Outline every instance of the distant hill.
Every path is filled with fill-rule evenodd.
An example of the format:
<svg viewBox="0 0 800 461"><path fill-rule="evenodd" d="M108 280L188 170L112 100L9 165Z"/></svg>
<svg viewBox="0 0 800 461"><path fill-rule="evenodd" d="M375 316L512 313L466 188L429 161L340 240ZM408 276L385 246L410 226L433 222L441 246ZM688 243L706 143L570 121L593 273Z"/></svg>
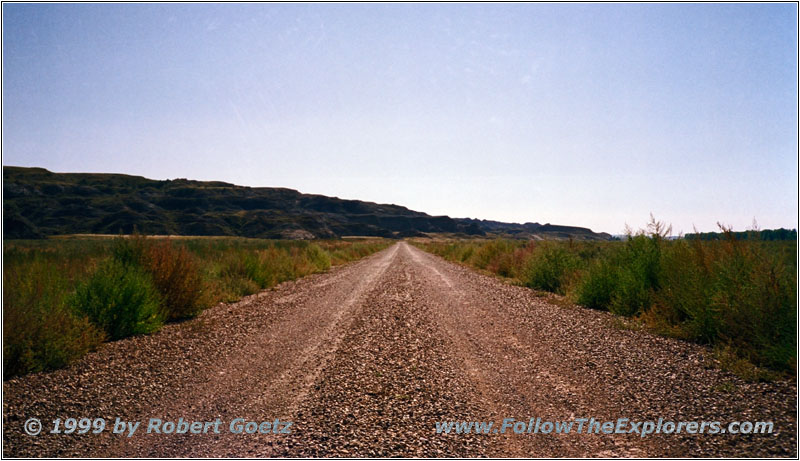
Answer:
<svg viewBox="0 0 800 461"><path fill-rule="evenodd" d="M353 235L397 238L439 233L469 236L499 235L515 238L546 238L609 239L611 235L595 233L585 228L533 223L514 224L472 219L454 219L447 216L433 216L399 206L307 194L284 188L253 188L221 182L205 182L182 179L160 181L120 174L54 173L44 169L3 166L3 238L36 238L61 234L110 234L138 232L165 235L202 235L297 239L330 238Z"/></svg>

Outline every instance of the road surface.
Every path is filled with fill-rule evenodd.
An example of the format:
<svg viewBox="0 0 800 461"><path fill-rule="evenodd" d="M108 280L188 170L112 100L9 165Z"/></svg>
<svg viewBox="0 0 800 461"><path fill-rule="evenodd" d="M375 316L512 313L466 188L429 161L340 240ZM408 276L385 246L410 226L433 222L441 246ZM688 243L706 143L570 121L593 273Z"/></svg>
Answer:
<svg viewBox="0 0 800 461"><path fill-rule="evenodd" d="M625 328L611 314L549 302L553 299L445 261L402 242L363 260L277 287L234 303L215 306L193 321L169 325L156 334L109 343L67 369L17 378L3 383L4 456L167 457L306 457L365 457L384 456L427 457L796 456L796 382L745 383L713 366L709 349ZM538 417L542 421L615 421L621 417L636 421L772 421L773 434L602 434L514 433L511 427L486 434L437 434L435 424L450 421L494 422L493 430L501 428L504 418L527 422ZM221 422L218 433L145 434L150 420L177 421ZM103 418L107 427L98 434L51 434L54 419ZM271 424L266 433L230 433L230 423L237 418ZM111 431L116 420L141 423L131 437ZM38 436L26 435L23 423L35 416L45 428Z"/></svg>

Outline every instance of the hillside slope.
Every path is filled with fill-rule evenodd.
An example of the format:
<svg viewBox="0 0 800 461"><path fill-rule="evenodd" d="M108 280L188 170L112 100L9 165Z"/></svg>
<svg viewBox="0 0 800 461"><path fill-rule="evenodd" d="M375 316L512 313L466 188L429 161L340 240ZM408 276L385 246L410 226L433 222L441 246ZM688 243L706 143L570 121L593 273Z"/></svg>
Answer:
<svg viewBox="0 0 800 461"><path fill-rule="evenodd" d="M206 182L183 179L161 181L121 174L54 173L44 169L3 166L3 220L4 238L35 238L49 235L89 233L104 234L131 233L134 229L147 234L238 236L268 238L329 238L351 235L401 237L432 233L453 233L478 236L488 234L516 237L547 236L555 238L607 239L609 234L597 234L585 228L527 223L523 225L435 216L398 206L301 193L293 189L239 186L222 182Z"/></svg>

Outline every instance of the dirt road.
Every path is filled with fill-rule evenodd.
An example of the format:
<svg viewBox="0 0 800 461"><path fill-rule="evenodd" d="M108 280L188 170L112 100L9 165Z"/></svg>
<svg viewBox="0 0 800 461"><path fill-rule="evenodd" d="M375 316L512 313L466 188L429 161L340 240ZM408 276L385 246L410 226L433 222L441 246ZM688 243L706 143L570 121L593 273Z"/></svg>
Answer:
<svg viewBox="0 0 800 461"><path fill-rule="evenodd" d="M289 283L229 305L217 305L193 321L167 326L158 334L110 343L68 369L18 378L3 383L4 456L176 456L345 456L502 457L573 456L796 456L796 382L748 384L712 367L707 348L620 328L610 314L574 307L555 306L533 292L455 265L401 242L361 261ZM595 420L676 421L773 421L773 434L585 434L526 433L436 434L437 421L492 421L498 429L506 417L527 422L533 417L544 421ZM149 419L222 422L219 434L145 434ZM99 434L50 434L54 418L104 418L108 426ZM257 422L292 422L289 433L230 434L230 423L238 417ZM111 433L116 419L142 422L132 437ZM43 421L44 430L37 436L26 435L22 425L32 416Z"/></svg>

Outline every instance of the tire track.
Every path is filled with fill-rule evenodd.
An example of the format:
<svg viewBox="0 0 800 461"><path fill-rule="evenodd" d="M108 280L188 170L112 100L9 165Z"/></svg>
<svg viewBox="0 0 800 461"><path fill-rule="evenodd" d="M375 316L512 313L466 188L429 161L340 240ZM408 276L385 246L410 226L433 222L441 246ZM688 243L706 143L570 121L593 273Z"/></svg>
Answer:
<svg viewBox="0 0 800 461"><path fill-rule="evenodd" d="M386 457L393 456L416 457L471 457L484 452L487 439L479 435L435 435L435 423L453 414L474 418L483 416L486 412L471 399L472 385L449 353L450 344L439 335L419 297L418 280L409 260L403 254L367 297L361 315L324 371L313 391L300 406L298 428L277 456L294 457Z"/></svg>

